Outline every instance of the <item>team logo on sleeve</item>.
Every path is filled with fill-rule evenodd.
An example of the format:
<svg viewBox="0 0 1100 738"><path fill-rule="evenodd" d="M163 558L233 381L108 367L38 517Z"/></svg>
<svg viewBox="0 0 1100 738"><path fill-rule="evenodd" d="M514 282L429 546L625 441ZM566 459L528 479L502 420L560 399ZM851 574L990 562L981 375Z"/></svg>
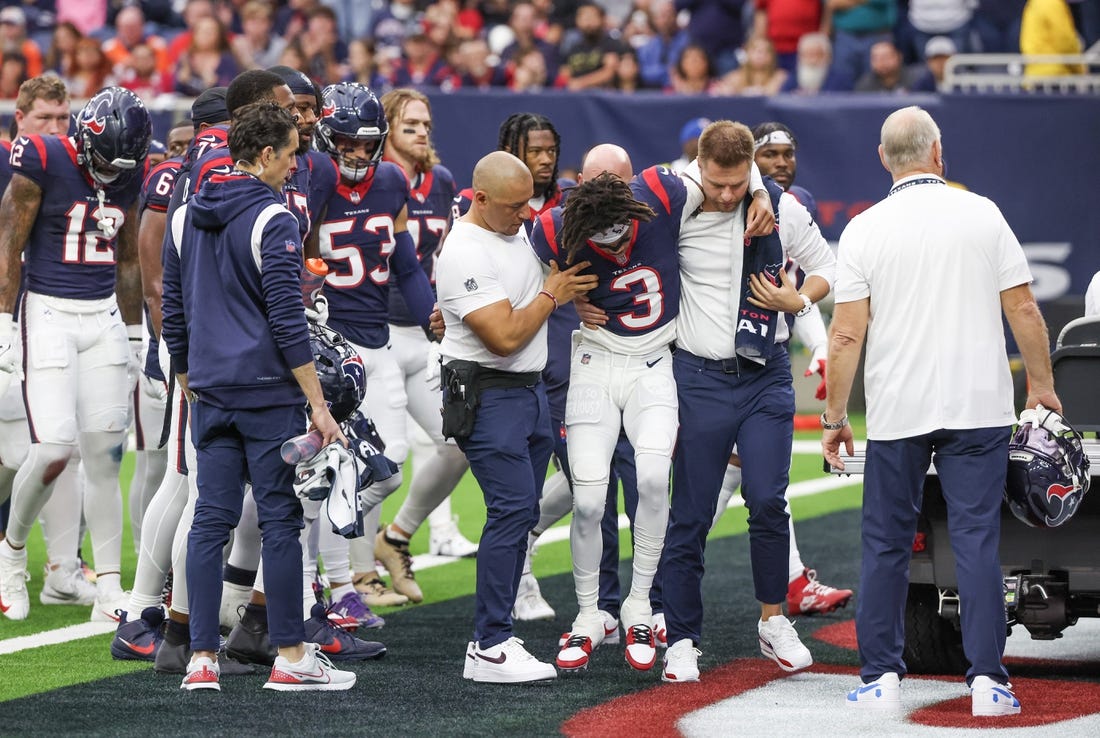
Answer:
<svg viewBox="0 0 1100 738"><path fill-rule="evenodd" d="M472 292L478 290L478 285L475 279L472 277L465 281L464 285L467 292Z"/></svg>

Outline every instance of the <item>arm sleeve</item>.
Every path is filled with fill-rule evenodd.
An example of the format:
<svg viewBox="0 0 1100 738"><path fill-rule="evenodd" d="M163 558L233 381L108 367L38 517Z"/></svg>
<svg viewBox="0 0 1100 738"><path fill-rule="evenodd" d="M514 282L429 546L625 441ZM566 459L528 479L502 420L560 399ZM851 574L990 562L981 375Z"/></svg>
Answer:
<svg viewBox="0 0 1100 738"><path fill-rule="evenodd" d="M267 313L267 319L275 341L290 369L312 362L307 324L301 297L300 275L302 260L300 239L297 220L288 211L274 216L263 228L261 245L262 265L260 270L261 286Z"/></svg>
<svg viewBox="0 0 1100 738"><path fill-rule="evenodd" d="M175 238L175 233L183 231L182 225L188 209L185 204L176 210L171 221L165 231L162 252L163 275L162 280L162 337L171 356L173 370L178 373L188 373L188 339L183 301L180 253Z"/></svg>
<svg viewBox="0 0 1100 738"><path fill-rule="evenodd" d="M793 337L797 339L799 343L813 351L827 344L827 331L818 305L814 304L806 315L795 318L792 328Z"/></svg>
<svg viewBox="0 0 1100 738"><path fill-rule="evenodd" d="M785 193L780 197L779 210L780 234L785 252L797 262L807 276L819 276L833 286L836 275L836 258L808 211L791 195Z"/></svg>
<svg viewBox="0 0 1100 738"><path fill-rule="evenodd" d="M397 279L398 287L409 308L411 313L422 327L429 326L430 315L435 303L435 297L430 283L419 262L411 236L406 230L395 234L396 246L390 261L393 272Z"/></svg>

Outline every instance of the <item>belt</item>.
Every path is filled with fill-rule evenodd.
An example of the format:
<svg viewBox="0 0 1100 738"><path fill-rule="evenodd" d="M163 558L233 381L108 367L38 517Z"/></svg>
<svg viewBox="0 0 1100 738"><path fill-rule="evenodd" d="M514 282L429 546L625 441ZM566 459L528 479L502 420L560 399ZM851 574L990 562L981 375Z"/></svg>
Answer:
<svg viewBox="0 0 1100 738"><path fill-rule="evenodd" d="M714 371L726 374L739 375L743 372L762 370L765 365L747 359L743 359L735 356L721 359L710 359L697 356L681 348L677 348L674 353L677 360L707 371Z"/></svg>
<svg viewBox="0 0 1100 738"><path fill-rule="evenodd" d="M480 389L533 387L541 380L541 372L533 372L517 373L493 369L482 366L478 371L478 378L477 383Z"/></svg>

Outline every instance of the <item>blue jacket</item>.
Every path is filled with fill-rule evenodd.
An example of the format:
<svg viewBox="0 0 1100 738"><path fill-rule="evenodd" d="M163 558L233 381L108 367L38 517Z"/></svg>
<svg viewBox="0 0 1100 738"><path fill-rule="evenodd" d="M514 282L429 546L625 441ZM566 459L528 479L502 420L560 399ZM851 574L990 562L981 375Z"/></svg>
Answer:
<svg viewBox="0 0 1100 738"><path fill-rule="evenodd" d="M299 279L302 261L298 222L286 208L283 196L250 174L237 173L213 176L192 199L172 216L164 250L163 333L176 373L187 373L190 387L202 400L220 407L247 409L298 404L306 401L290 369L313 362Z"/></svg>

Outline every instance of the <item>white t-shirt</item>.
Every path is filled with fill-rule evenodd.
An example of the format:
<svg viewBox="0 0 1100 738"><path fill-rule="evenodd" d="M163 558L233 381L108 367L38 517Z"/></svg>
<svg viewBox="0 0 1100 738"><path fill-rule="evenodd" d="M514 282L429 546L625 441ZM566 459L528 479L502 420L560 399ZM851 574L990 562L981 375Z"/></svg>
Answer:
<svg viewBox="0 0 1100 738"><path fill-rule="evenodd" d="M445 335L440 348L444 360L457 359L473 361L484 366L511 372L543 371L547 357L547 337L545 323L526 345L506 358L490 352L463 320L470 312L507 299L514 309L521 309L537 298L543 284L542 268L523 228L514 236L505 236L460 220L454 223L437 262L436 273L438 302L445 321Z"/></svg>
<svg viewBox="0 0 1100 738"><path fill-rule="evenodd" d="M676 338L678 346L695 355L710 359L726 359L734 356L737 316L740 305L744 243L744 221L739 206L732 213L712 212L696 212L685 207L679 242L681 285L680 311L676 323ZM832 285L835 269L835 257L807 210L791 195L784 193L779 201L779 233L785 254L796 260L808 276L820 276ZM696 198L688 202L702 203L702 196L695 184L699 179L698 163L694 161L683 175L690 195L695 192ZM789 338L786 322L780 315L773 341L782 342Z"/></svg>
<svg viewBox="0 0 1100 738"><path fill-rule="evenodd" d="M1093 277L1087 290L1085 296L1085 316L1100 316L1100 272L1097 272Z"/></svg>
<svg viewBox="0 0 1100 738"><path fill-rule="evenodd" d="M1033 280L1021 246L996 205L989 199L944 185L941 179L924 174L898 180L888 197L854 218L843 232L839 245L835 302L842 303L871 298L865 373L868 439L891 440L921 435L939 429L960 429L1008 426L1014 422L1013 389L1005 345L1000 292Z"/></svg>

